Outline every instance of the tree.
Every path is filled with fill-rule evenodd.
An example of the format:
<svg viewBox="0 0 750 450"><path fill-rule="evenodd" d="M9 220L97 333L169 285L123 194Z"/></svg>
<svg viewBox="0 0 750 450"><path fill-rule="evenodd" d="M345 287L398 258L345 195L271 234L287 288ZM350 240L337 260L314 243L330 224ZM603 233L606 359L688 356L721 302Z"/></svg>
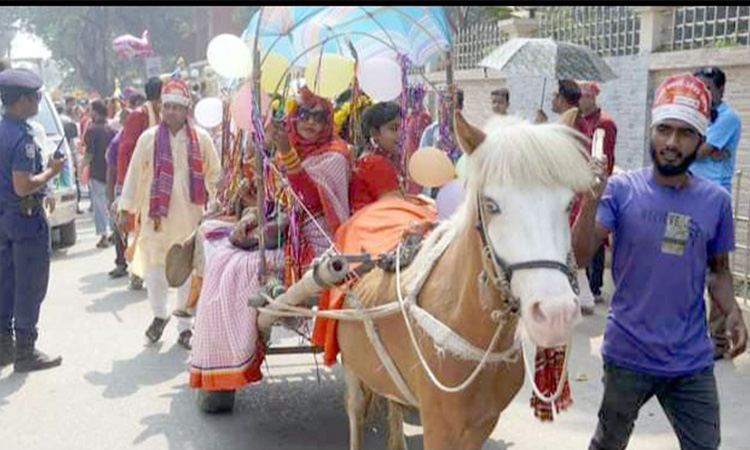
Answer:
<svg viewBox="0 0 750 450"><path fill-rule="evenodd" d="M111 43L114 37L127 33L139 36L145 29L149 31L155 55L162 57L162 67L172 67L180 56L191 62L205 57L205 47L198 49L200 40L193 14L194 7L143 7L68 6L64 7L19 7L23 28L40 37L50 49L55 57L71 69L72 83L80 83L106 96L113 91L115 77L119 77L122 82L142 76L144 64L141 58L125 59L120 58L113 52ZM209 20L204 13L195 19ZM242 8L239 13L248 14L247 8Z"/></svg>
<svg viewBox="0 0 750 450"><path fill-rule="evenodd" d="M15 23L19 17L19 7L2 7L0 10L0 58L4 58L8 56L11 43L16 33Z"/></svg>

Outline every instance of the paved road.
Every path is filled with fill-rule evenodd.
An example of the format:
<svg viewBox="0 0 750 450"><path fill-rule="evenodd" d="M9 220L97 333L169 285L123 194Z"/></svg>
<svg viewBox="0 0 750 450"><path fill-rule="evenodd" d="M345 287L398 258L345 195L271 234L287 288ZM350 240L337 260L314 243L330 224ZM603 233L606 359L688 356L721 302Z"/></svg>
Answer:
<svg viewBox="0 0 750 450"><path fill-rule="evenodd" d="M348 436L343 405L343 381L340 370L318 367L310 355L270 356L264 382L239 392L233 415L209 416L197 412L185 372L189 355L176 344L177 331L171 323L160 346L145 347L142 335L151 318L144 292L127 291L125 280L108 280L106 273L113 266L114 249L97 250L90 216L79 218L79 244L54 256L50 290L42 312L40 349L65 356L62 368L28 375L15 375L9 367L0 371L0 450L95 450L137 449L141 450L268 449L346 449ZM600 305L595 316L587 319L576 331L570 377L586 378L572 383L575 405L553 424L539 424L528 407L529 389L527 385L504 413L485 450L585 449L593 429L601 393L601 359L599 354L605 309ZM747 406L750 402L750 354L733 361L716 365L722 406L723 450L745 450L750 448L747 439ZM645 450L678 450L678 445L655 399L643 408L630 448ZM365 439L367 449L385 448L382 413L370 419ZM420 427L406 424L409 448L422 448Z"/></svg>

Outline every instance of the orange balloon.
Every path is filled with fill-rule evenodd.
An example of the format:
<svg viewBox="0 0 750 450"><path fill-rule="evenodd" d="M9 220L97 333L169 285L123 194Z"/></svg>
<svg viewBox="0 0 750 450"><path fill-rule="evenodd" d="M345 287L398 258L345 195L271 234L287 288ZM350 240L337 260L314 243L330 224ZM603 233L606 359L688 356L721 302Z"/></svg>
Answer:
<svg viewBox="0 0 750 450"><path fill-rule="evenodd" d="M425 187L431 188L443 186L448 182L455 177L455 171L452 162L446 153L435 147L425 147L417 150L411 157L409 163L409 172L414 181Z"/></svg>

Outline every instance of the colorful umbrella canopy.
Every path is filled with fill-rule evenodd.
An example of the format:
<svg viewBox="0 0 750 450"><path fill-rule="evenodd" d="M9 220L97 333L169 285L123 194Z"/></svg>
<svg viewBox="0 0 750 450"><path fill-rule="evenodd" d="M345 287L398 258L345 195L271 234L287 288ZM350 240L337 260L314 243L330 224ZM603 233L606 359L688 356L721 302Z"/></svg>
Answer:
<svg viewBox="0 0 750 450"><path fill-rule="evenodd" d="M249 43L253 42L260 17L259 43L263 55L273 52L285 57L296 66L305 66L309 58L319 56L322 47L323 53L334 53L350 56L349 41L354 48L360 60L381 56L391 57L400 54L408 56L412 63L420 66L425 64L429 59L450 49L452 41L447 18L442 7L421 7L346 6L342 7L264 7L262 12L255 13L242 37Z"/></svg>

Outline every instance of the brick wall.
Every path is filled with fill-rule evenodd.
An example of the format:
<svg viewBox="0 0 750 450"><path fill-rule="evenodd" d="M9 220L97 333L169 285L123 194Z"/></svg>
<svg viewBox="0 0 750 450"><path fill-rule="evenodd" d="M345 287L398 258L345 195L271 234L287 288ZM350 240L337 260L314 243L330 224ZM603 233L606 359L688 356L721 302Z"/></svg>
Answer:
<svg viewBox="0 0 750 450"><path fill-rule="evenodd" d="M618 127L618 137L616 147L616 164L625 169L634 169L643 165L646 134L646 108L648 84L648 57L643 55L626 56L607 58L607 62L618 75L617 79L601 85L602 92L597 102L614 117ZM464 90L464 114L471 123L481 126L491 117L490 91L502 87L507 87L510 92L510 112L532 121L540 104L552 122L558 118L551 110L552 93L557 81L540 77L510 78L506 79L500 78L497 72L492 70L475 69L456 72L454 77L457 85ZM429 79L437 85L445 85L445 72L428 73ZM434 112L434 101L431 97L428 101L430 108Z"/></svg>
<svg viewBox="0 0 750 450"><path fill-rule="evenodd" d="M631 55L627 56L604 58L608 64L619 78L599 85L601 92L596 102L613 117L618 128L615 156L617 166L628 170L642 167L648 159L645 160L648 123L647 123L649 95L648 55Z"/></svg>

